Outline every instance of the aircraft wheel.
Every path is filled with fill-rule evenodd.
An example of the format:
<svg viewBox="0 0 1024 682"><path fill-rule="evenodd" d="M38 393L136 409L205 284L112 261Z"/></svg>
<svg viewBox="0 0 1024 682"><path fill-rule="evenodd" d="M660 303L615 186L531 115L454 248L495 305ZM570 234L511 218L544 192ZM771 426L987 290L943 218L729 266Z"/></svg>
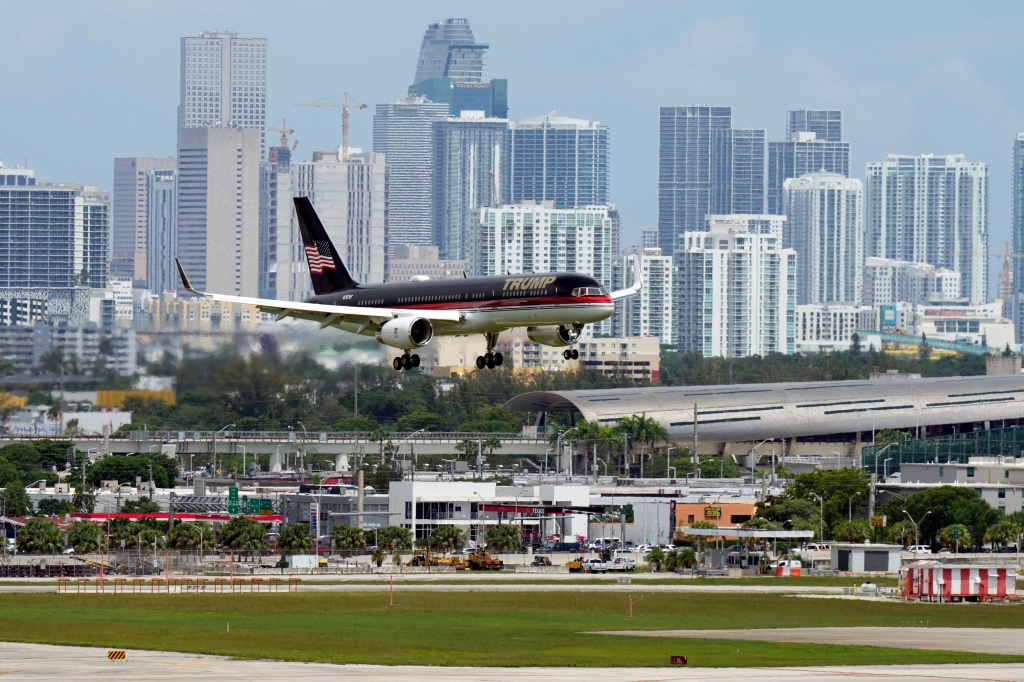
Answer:
<svg viewBox="0 0 1024 682"><path fill-rule="evenodd" d="M394 358L392 365L393 364L394 370L401 370L403 365L401 356Z"/></svg>
<svg viewBox="0 0 1024 682"><path fill-rule="evenodd" d="M412 361L409 355L405 355L402 359L402 366L404 370L408 370L412 368Z"/></svg>
<svg viewBox="0 0 1024 682"><path fill-rule="evenodd" d="M487 369L493 369L495 366L495 359L492 353L488 353L485 358L486 362Z"/></svg>
<svg viewBox="0 0 1024 682"><path fill-rule="evenodd" d="M571 359L572 355L570 350L568 349L567 349L563 351L563 357L566 361L567 360Z"/></svg>
<svg viewBox="0 0 1024 682"><path fill-rule="evenodd" d="M485 358L482 356L478 356L476 360L476 365L478 369L482 369L485 367L486 363Z"/></svg>
<svg viewBox="0 0 1024 682"><path fill-rule="evenodd" d="M411 357L411 365L414 369L415 368L420 366L420 356L417 354L413 354Z"/></svg>
<svg viewBox="0 0 1024 682"><path fill-rule="evenodd" d="M575 360L579 358L579 353L578 349L572 349L571 354L573 359Z"/></svg>
<svg viewBox="0 0 1024 682"><path fill-rule="evenodd" d="M494 362L495 366L499 366L500 367L503 363L503 354L499 352L494 354Z"/></svg>

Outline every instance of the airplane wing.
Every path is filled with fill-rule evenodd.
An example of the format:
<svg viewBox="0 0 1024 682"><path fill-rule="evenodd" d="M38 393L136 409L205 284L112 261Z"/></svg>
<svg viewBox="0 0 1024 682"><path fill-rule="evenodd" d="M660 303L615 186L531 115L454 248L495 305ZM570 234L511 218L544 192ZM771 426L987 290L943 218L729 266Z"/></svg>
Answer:
<svg viewBox="0 0 1024 682"><path fill-rule="evenodd" d="M217 294L198 291L192 287L179 261L174 259L184 288L191 293L211 300L255 305L262 312L276 314L278 320L290 317L320 322L320 327L324 328L340 322L369 325L376 325L397 317L408 316L422 317L434 322L445 322L452 323L461 321L461 313L457 311L415 309L400 309L352 306L341 306L315 303L295 302Z"/></svg>
<svg viewBox="0 0 1024 682"><path fill-rule="evenodd" d="M613 301L616 301L635 296L639 294L643 286L642 275L639 258L635 255L630 255L629 260L634 268L634 283L628 288L612 292L610 295Z"/></svg>

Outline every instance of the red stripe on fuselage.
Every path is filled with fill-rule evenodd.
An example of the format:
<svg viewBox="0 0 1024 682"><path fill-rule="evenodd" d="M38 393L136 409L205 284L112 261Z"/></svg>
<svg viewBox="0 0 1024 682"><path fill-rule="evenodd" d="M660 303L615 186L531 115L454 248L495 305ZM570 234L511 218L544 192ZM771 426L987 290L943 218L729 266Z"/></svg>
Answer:
<svg viewBox="0 0 1024 682"><path fill-rule="evenodd" d="M556 296L545 296L541 297L473 300L465 301L442 301L389 305L385 307L400 309L446 310L455 309L491 309L511 307L536 306L551 306L575 304L611 305L614 301L608 296L588 296L578 297Z"/></svg>

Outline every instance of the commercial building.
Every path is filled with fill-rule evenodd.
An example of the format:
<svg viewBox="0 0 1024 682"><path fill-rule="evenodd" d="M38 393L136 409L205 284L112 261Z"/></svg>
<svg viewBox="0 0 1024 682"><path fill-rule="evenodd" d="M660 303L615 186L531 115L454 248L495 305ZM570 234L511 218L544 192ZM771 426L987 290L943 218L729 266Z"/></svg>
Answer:
<svg viewBox="0 0 1024 682"><path fill-rule="evenodd" d="M710 214L760 214L765 212L766 165L765 158L765 131L761 129L728 129L712 131Z"/></svg>
<svg viewBox="0 0 1024 682"><path fill-rule="evenodd" d="M1 292L13 289L69 289L79 285L100 288L107 286L109 271L110 196L97 187L77 184L36 183L33 171L19 168L11 169L0 165L0 298L8 298Z"/></svg>
<svg viewBox="0 0 1024 682"><path fill-rule="evenodd" d="M146 212L145 243L145 287L154 292L175 290L180 282L173 260L177 257L178 237L177 204L177 174L174 168L147 171L145 175Z"/></svg>
<svg viewBox="0 0 1024 682"><path fill-rule="evenodd" d="M652 337L664 344L672 345L675 340L675 327L673 321L673 258L662 254L660 249L633 246L627 249L624 254L613 263L613 289L623 289L631 285L636 275L631 259L635 257L639 264L643 285L639 295L616 302L612 323L612 334L621 337Z"/></svg>
<svg viewBox="0 0 1024 682"><path fill-rule="evenodd" d="M58 349L69 364L82 370L100 363L121 376L130 376L137 370L136 361L137 351L135 331L126 327L103 328L100 324L90 322L79 325L53 324L40 321L30 326L0 326L0 356L10 361L20 370L26 371L39 366L40 362L48 354Z"/></svg>
<svg viewBox="0 0 1024 682"><path fill-rule="evenodd" d="M302 242L296 230L291 229L292 198L291 149L287 144L287 139L283 136L281 145L269 148L267 158L260 166L259 275L260 298L300 301L312 295L311 282L308 276Z"/></svg>
<svg viewBox="0 0 1024 682"><path fill-rule="evenodd" d="M661 107L659 113L658 229L659 237L658 247L667 255L673 254L681 233L703 230L706 216L711 213L712 157L712 140L715 131L731 129L731 107L688 106L684 107Z"/></svg>
<svg viewBox="0 0 1024 682"><path fill-rule="evenodd" d="M682 352L697 352L704 356L740 357L773 353L791 353L795 351L796 253L783 247L779 236L749 233L744 224L717 223L707 232L688 232L681 236L675 257L675 296L676 348Z"/></svg>
<svg viewBox="0 0 1024 682"><path fill-rule="evenodd" d="M294 195L309 197L326 231L353 278L361 282L384 282L387 278L388 224L387 213L388 174L384 155L349 148L348 159L341 161L337 152L318 152L312 162L292 162L291 169ZM290 228L293 235L298 235L297 217L289 210Z"/></svg>
<svg viewBox="0 0 1024 682"><path fill-rule="evenodd" d="M876 312L871 306L819 304L797 304L795 319L795 351L802 353L811 353L847 350L851 347L853 333L860 331L875 328Z"/></svg>
<svg viewBox="0 0 1024 682"><path fill-rule="evenodd" d="M475 41L468 19L460 18L451 18L429 25L423 37L413 83L417 83L438 78L449 78L456 82L465 83L478 83L482 81L484 66L484 56L489 46Z"/></svg>
<svg viewBox="0 0 1024 682"><path fill-rule="evenodd" d="M389 231L392 254L395 245L430 245L432 240L431 213L433 158L432 122L450 116L450 107L443 103L429 101L423 97L403 97L397 103L377 104L373 122L373 149L375 153L383 154L389 166Z"/></svg>
<svg viewBox="0 0 1024 682"><path fill-rule="evenodd" d="M480 111L463 112L461 116L433 122L432 228L433 244L439 247L440 256L445 259L457 259L470 258L468 241L475 227L474 213L477 209L502 205L508 196L509 134L507 119L486 118Z"/></svg>
<svg viewBox="0 0 1024 682"><path fill-rule="evenodd" d="M921 307L915 320L914 334L924 334L928 340L938 340L964 342L995 350L1001 350L1017 342L1013 320L1003 317L1001 313L986 314L979 310L965 309L933 308Z"/></svg>
<svg viewBox="0 0 1024 682"><path fill-rule="evenodd" d="M717 225L724 225L728 227L742 225L749 233L770 236L775 236L784 239L787 217L783 215L751 214L730 214L728 215L708 215L706 221L706 231L711 231Z"/></svg>
<svg viewBox="0 0 1024 682"><path fill-rule="evenodd" d="M832 173L817 172L786 180L784 184L785 210L788 220L788 228L785 232L784 245L797 253L797 304L830 303L860 304L862 292L863 239L862 234L862 185L860 181Z"/></svg>
<svg viewBox="0 0 1024 682"><path fill-rule="evenodd" d="M265 316L253 305L248 304L217 302L206 299L179 299L173 294L164 294L148 304L148 332L207 332L212 333L221 332L232 333L253 331Z"/></svg>
<svg viewBox="0 0 1024 682"><path fill-rule="evenodd" d="M785 142L768 142L767 212L771 214L784 213L784 184L787 179L797 178L812 172L823 171L849 177L850 143L842 141L842 112L835 110L796 110L787 113L787 133Z"/></svg>
<svg viewBox="0 0 1024 682"><path fill-rule="evenodd" d="M566 117L553 114L518 120L510 124L510 203L550 201L558 208L607 205L609 201L609 132L607 127L598 122Z"/></svg>
<svg viewBox="0 0 1024 682"><path fill-rule="evenodd" d="M389 269L389 281L393 282L404 281L409 281L416 277L426 277L432 279L442 279L448 277L461 277L470 270L468 260L443 260L439 258L437 247L405 244L395 244L393 248L393 256L390 260Z"/></svg>
<svg viewBox="0 0 1024 682"><path fill-rule="evenodd" d="M893 492L900 490L908 492L943 485L967 487L973 489L992 507L1005 514L1011 514L1024 511L1024 459L1013 457L976 456L967 458L966 462L960 462L940 460L929 463L917 463L903 462L898 465L899 478L887 480L886 490Z"/></svg>
<svg viewBox="0 0 1024 682"><path fill-rule="evenodd" d="M266 111L266 57L267 41L263 38L243 38L232 32L203 31L198 36L181 38L180 72L180 93L177 120L177 128L197 128L220 127L254 129L258 131L258 152L261 159L265 145Z"/></svg>
<svg viewBox="0 0 1024 682"><path fill-rule="evenodd" d="M988 166L982 162L969 162L964 155L935 156L931 155L913 156L890 155L886 161L868 163L865 187L865 255L931 264L961 273L961 296L973 303L988 301Z"/></svg>
<svg viewBox="0 0 1024 682"><path fill-rule="evenodd" d="M178 129L178 256L195 288L225 294L256 297L259 293L259 180L261 131L253 128L196 127Z"/></svg>
<svg viewBox="0 0 1024 682"><path fill-rule="evenodd" d="M864 260L863 273L864 290L863 295L863 302L874 307L903 303L929 305L948 303L967 303L966 299L961 297L961 277L960 273L924 263L916 263L884 258L869 257Z"/></svg>
<svg viewBox="0 0 1024 682"><path fill-rule="evenodd" d="M159 158L143 157L114 158L110 245L111 251L110 273L112 277L129 277L143 286L148 286L147 279L148 264L149 194L150 173L157 171L173 172L176 168L176 160L172 157Z"/></svg>

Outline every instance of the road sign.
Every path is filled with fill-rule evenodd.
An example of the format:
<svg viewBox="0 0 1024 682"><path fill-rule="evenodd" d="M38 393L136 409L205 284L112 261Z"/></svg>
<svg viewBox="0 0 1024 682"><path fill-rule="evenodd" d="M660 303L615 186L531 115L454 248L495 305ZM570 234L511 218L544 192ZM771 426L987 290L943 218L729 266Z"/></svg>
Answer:
<svg viewBox="0 0 1024 682"><path fill-rule="evenodd" d="M316 539L318 536L318 506L316 502L311 502L309 508L310 530L313 538Z"/></svg>
<svg viewBox="0 0 1024 682"><path fill-rule="evenodd" d="M243 507L248 515L269 515L273 513L273 505L272 500L265 498L254 498L247 500L247 504Z"/></svg>
<svg viewBox="0 0 1024 682"><path fill-rule="evenodd" d="M960 534L959 530L959 526L954 526L953 531L953 539L958 542Z"/></svg>
<svg viewBox="0 0 1024 682"><path fill-rule="evenodd" d="M873 527L879 528L886 527L887 523L887 517L883 515L876 515L871 517L870 524Z"/></svg>
<svg viewBox="0 0 1024 682"><path fill-rule="evenodd" d="M228 513L231 515L236 515L239 511L239 501L238 488L233 486L229 488L228 503Z"/></svg>

